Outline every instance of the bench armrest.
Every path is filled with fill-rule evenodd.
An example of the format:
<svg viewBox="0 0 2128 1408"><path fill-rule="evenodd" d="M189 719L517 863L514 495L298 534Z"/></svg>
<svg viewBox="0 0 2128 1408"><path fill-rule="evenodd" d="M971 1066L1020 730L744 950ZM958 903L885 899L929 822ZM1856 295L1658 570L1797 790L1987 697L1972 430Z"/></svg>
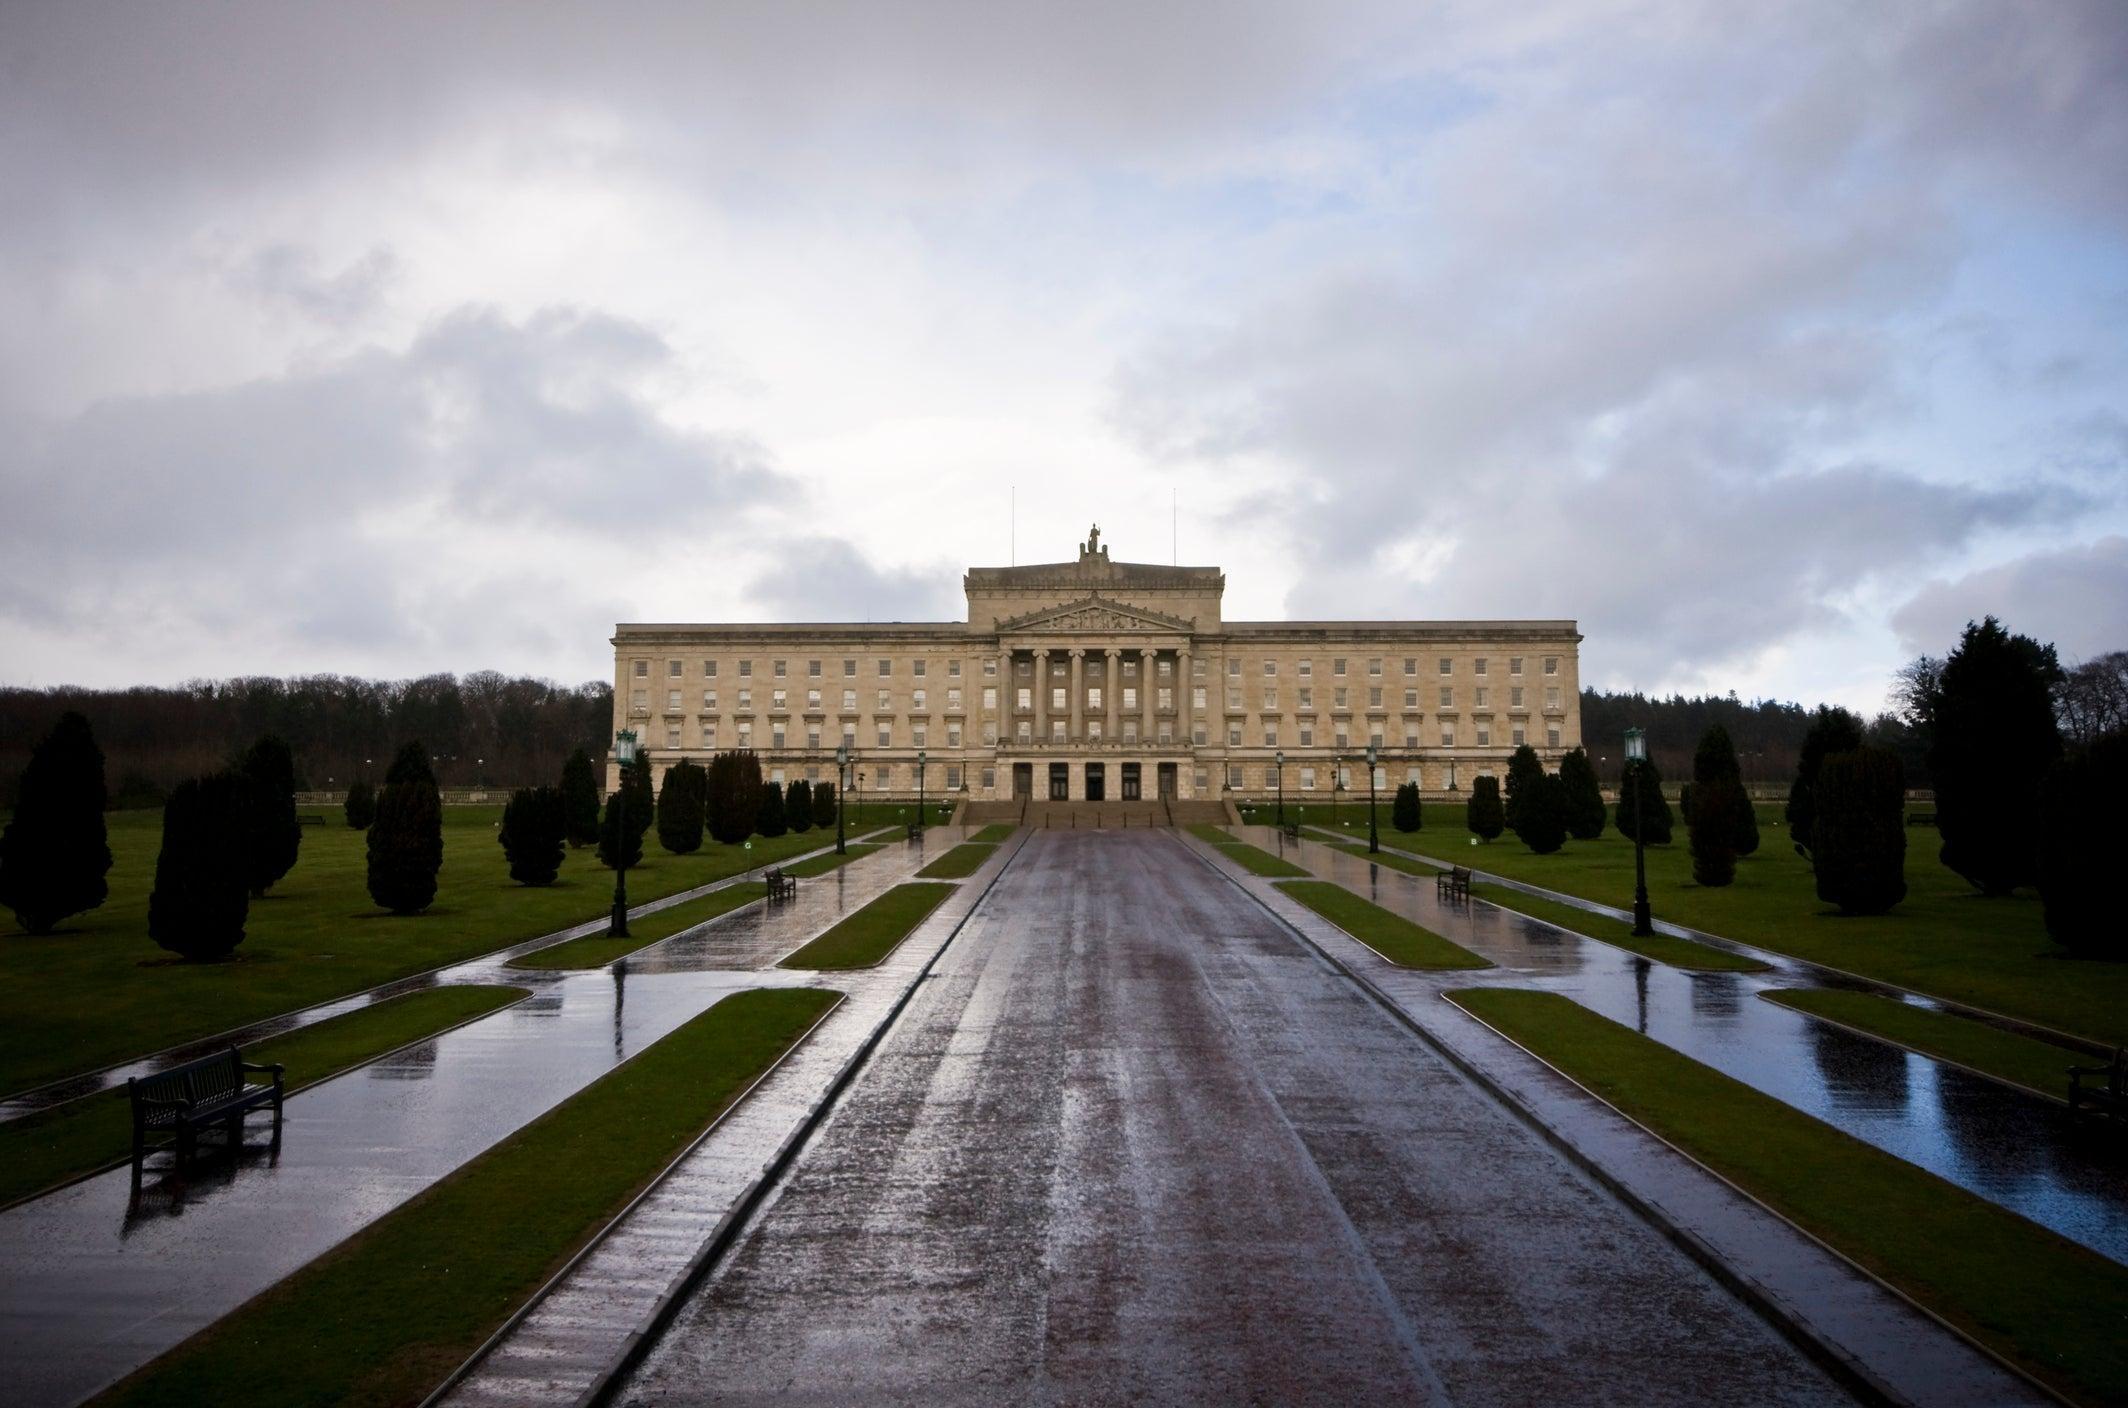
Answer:
<svg viewBox="0 0 2128 1408"><path fill-rule="evenodd" d="M278 1077L282 1075L285 1069L283 1063L274 1063L258 1064L246 1062L240 1063L243 1070L249 1072L270 1073Z"/></svg>
<svg viewBox="0 0 2128 1408"><path fill-rule="evenodd" d="M2072 1078L2086 1076L2110 1076L2115 1069L2109 1065L2096 1067L2080 1066L2074 1066L2067 1068L2067 1072Z"/></svg>

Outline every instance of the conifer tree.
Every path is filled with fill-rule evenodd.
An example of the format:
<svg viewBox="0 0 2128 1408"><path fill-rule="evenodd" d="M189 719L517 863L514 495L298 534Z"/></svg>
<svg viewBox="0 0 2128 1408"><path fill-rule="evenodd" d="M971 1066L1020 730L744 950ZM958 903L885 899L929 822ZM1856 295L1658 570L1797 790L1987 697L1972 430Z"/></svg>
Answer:
<svg viewBox="0 0 2128 1408"><path fill-rule="evenodd" d="M1813 791L1819 767L1828 754L1849 752L1863 746L1861 719L1841 707L1820 705L1814 714L1801 745L1796 777L1793 781L1784 814L1795 850L1807 860L1811 859L1816 802Z"/></svg>
<svg viewBox="0 0 2128 1408"><path fill-rule="evenodd" d="M634 833L634 843L638 853L642 848L642 843L655 821L656 801L653 766L648 750L639 750L633 765L621 769L622 786L628 791L627 821Z"/></svg>
<svg viewBox="0 0 2128 1408"><path fill-rule="evenodd" d="M1414 782L1407 782L1397 787L1392 808L1392 825L1397 831L1407 833L1414 832L1422 828L1423 816L1418 785Z"/></svg>
<svg viewBox="0 0 2128 1408"><path fill-rule="evenodd" d="M1519 839L1535 854L1550 854L1559 850L1567 837L1567 791L1560 777L1540 771L1538 777L1525 782L1515 831Z"/></svg>
<svg viewBox="0 0 2128 1408"><path fill-rule="evenodd" d="M563 800L566 840L571 847L579 847L597 843L600 826L600 792L595 766L586 749L577 748L566 761L559 781Z"/></svg>
<svg viewBox="0 0 2128 1408"><path fill-rule="evenodd" d="M812 785L813 820L816 827L824 828L835 825L837 818L838 798L835 784L823 780Z"/></svg>
<svg viewBox="0 0 2128 1408"><path fill-rule="evenodd" d="M1935 792L1942 862L1986 895L2001 895L2039 880L2039 788L2062 751L2051 693L2063 676L2053 647L2007 631L1992 616L1966 628L1960 644L1942 664L1928 708L1931 736L1927 762Z"/></svg>
<svg viewBox="0 0 2128 1408"><path fill-rule="evenodd" d="M610 869L620 867L633 868L641 863L643 852L642 840L645 833L636 827L634 814L638 809L632 799L624 802L621 790L609 795L602 820L597 853L599 861ZM627 811L626 826L622 826L622 811Z"/></svg>
<svg viewBox="0 0 2128 1408"><path fill-rule="evenodd" d="M721 752L712 758L709 773L706 813L709 832L720 844L737 844L753 833L758 822L761 806L760 794L764 788L757 757L751 750Z"/></svg>
<svg viewBox="0 0 2128 1408"><path fill-rule="evenodd" d="M785 817L787 829L791 832L806 832L813 826L810 784L803 778L792 780L788 785L785 801Z"/></svg>
<svg viewBox="0 0 2128 1408"><path fill-rule="evenodd" d="M1628 763L1621 777L1620 797L1615 814L1616 828L1629 840L1636 840L1636 825L1645 825L1646 833L1643 844L1664 845L1671 843L1674 821L1670 807L1663 794L1660 775L1651 758L1637 763ZM1636 823L1636 787L1641 791L1638 800L1640 821Z"/></svg>
<svg viewBox="0 0 2128 1408"><path fill-rule="evenodd" d="M22 929L33 935L50 934L63 918L101 906L108 894L106 876L112 864L103 815L107 799L103 756L85 716L69 710L35 748L20 779L15 808L0 839L0 903L13 912Z"/></svg>
<svg viewBox="0 0 2128 1408"><path fill-rule="evenodd" d="M1557 777L1564 790L1565 823L1568 833L1577 840L1593 840L1601 835L1606 826L1607 808L1602 797L1600 780L1584 749L1577 747L1563 757Z"/></svg>
<svg viewBox="0 0 2128 1408"><path fill-rule="evenodd" d="M376 815L367 836L367 889L375 903L396 914L420 913L434 901L443 854L441 800L422 749L418 767L394 768L403 780L387 782L378 794ZM401 760L408 759L408 749L401 752ZM416 743L409 750L421 749Z"/></svg>
<svg viewBox="0 0 2128 1408"><path fill-rule="evenodd" d="M1847 914L1882 914L1901 901L1907 891L1902 869L1906 847L1903 769L1896 755L1878 748L1859 747L1821 757L1814 781L1813 851L1817 896Z"/></svg>
<svg viewBox="0 0 2128 1408"><path fill-rule="evenodd" d="M245 783L230 772L180 782L164 808L162 837L149 904L149 936L161 947L194 962L223 958L244 940L249 901L249 868L245 835Z"/></svg>
<svg viewBox="0 0 2128 1408"><path fill-rule="evenodd" d="M660 844L666 851L676 854L690 854L700 849L703 842L708 778L705 769L690 761L682 760L668 768L661 787L657 808L657 825Z"/></svg>
<svg viewBox="0 0 2128 1408"><path fill-rule="evenodd" d="M1505 812L1500 793L1498 779L1490 775L1481 775L1473 780L1470 794L1466 804L1466 822L1468 830L1488 842L1498 837L1505 828Z"/></svg>
<svg viewBox="0 0 2128 1408"><path fill-rule="evenodd" d="M436 788L438 784L427 749L422 742L415 740L402 745L386 773L385 786L406 782L424 783L431 788Z"/></svg>
<svg viewBox="0 0 2128 1408"><path fill-rule="evenodd" d="M1520 802L1537 780L1546 774L1542 764L1533 746L1525 744L1517 747L1510 758L1505 786L1504 817L1506 829L1517 829Z"/></svg>
<svg viewBox="0 0 2128 1408"><path fill-rule="evenodd" d="M2064 759L2051 770L2043 794L2039 884L2046 928L2053 940L2088 958L2128 959L2128 926L2121 922L2114 873L2128 851L2128 812L2121 803L2128 794L2128 735L2117 732Z"/></svg>
<svg viewBox="0 0 2128 1408"><path fill-rule="evenodd" d="M1686 811L1694 881L1704 887L1728 886L1735 878L1735 812L1742 785L1729 777L1715 776L1694 782L1691 806Z"/></svg>
<svg viewBox="0 0 2128 1408"><path fill-rule="evenodd" d="M562 793L555 787L515 789L505 806L498 839L505 852L511 878L524 886L548 886L557 879L565 854L565 811Z"/></svg>
<svg viewBox="0 0 2128 1408"><path fill-rule="evenodd" d="M300 850L301 828L296 816L294 762L287 743L275 735L261 736L239 759L234 769L244 784L245 816L244 833L251 897L262 898L269 888L293 868Z"/></svg>
<svg viewBox="0 0 2128 1408"><path fill-rule="evenodd" d="M765 782L759 790L758 809L754 831L766 838L780 837L787 832L785 813L785 790L772 782Z"/></svg>
<svg viewBox="0 0 2128 1408"><path fill-rule="evenodd" d="M343 809L347 824L351 829L365 832L374 820L376 805L375 791L367 781L358 779L349 786L343 805Z"/></svg>
<svg viewBox="0 0 2128 1408"><path fill-rule="evenodd" d="M1759 840L1755 811L1743 783L1733 743L1725 727L1715 723L1709 727L1698 744L1694 758L1694 793L1686 802L1688 825L1697 825L1695 814L1701 804L1697 791L1706 782L1720 780L1732 785L1719 790L1719 803L1727 813L1728 848L1733 858L1751 855L1758 848ZM1710 815L1707 826L1724 824Z"/></svg>

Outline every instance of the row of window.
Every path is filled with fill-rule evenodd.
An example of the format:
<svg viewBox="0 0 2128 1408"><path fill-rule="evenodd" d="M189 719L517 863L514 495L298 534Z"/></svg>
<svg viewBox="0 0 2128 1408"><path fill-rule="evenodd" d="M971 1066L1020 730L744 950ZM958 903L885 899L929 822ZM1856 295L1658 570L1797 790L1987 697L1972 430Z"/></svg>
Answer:
<svg viewBox="0 0 2128 1408"><path fill-rule="evenodd" d="M1560 686L1545 686L1543 698L1546 711L1559 711L1562 707L1563 696ZM1473 690L1472 708L1485 709L1493 706L1493 692L1489 686L1476 686ZM1243 689L1230 686L1225 693L1225 706L1228 711L1239 711L1244 708ZM1507 707L1518 710L1527 707L1525 686L1509 686ZM1310 686L1299 686L1297 690L1297 707L1304 710L1316 707L1315 690ZM1367 689L1366 708L1375 709L1385 708L1385 689L1376 685ZM1265 686L1262 692L1262 711L1279 709L1279 690L1274 686ZM1438 688L1438 709L1456 709L1453 686L1443 685ZM1339 685L1332 690L1332 707L1340 710L1350 708L1350 691ZM1408 710L1420 708L1420 689L1407 688L1402 691L1402 707ZM1201 708L1203 691L1199 690L1197 699Z"/></svg>
<svg viewBox="0 0 2128 1408"><path fill-rule="evenodd" d="M768 661L772 678L786 678L792 662L784 657ZM806 678L823 679L825 660L809 659L804 662ZM665 660L668 678L685 678L685 660L677 658ZM1172 679L1175 661L1164 656L1155 663L1158 679ZM648 679L653 661L647 658L636 658L632 666L634 678ZM909 661L912 678L926 678L929 659L917 656ZM707 679L719 678L719 660L701 659L700 676ZM1545 656L1541 658L1542 674L1553 677L1559 673L1560 656ZM855 658L842 658L840 665L843 678L857 678L860 661ZM756 661L749 658L734 661L738 678L752 678ZM1050 671L1054 677L1063 678L1069 672L1067 659L1051 656ZM1384 658L1369 658L1366 663L1367 676L1377 679L1384 674ZM894 660L883 657L874 660L878 678L892 677ZM1100 678L1106 670L1104 661L1090 658L1084 664L1089 678ZM1411 678L1419 673L1419 658L1406 656L1402 661L1402 674ZM1518 677L1524 673L1524 656L1507 657L1509 676ZM959 658L944 661L947 678L961 678L963 663ZM1480 678L1489 675L1489 657L1475 657L1472 672ZM1332 675L1346 677L1349 661L1345 656L1332 658ZM1230 678L1243 675L1243 661L1238 657L1228 657L1227 666ZM1453 675L1453 658L1439 657L1436 672L1443 677ZM1313 660L1303 659L1296 662L1297 674L1303 678L1313 677ZM1125 658L1120 664L1123 678L1136 678L1137 661ZM995 678L997 660L987 656L982 662L982 675ZM1261 663L1265 676L1278 675L1279 661L1265 658ZM1206 674L1204 658L1194 660L1192 676L1200 679ZM1024 676L1033 672L1031 659L1017 661L1017 673Z"/></svg>
<svg viewBox="0 0 2128 1408"><path fill-rule="evenodd" d="M1542 674L1555 677L1559 672L1560 656L1543 656L1541 660ZM1369 658L1366 663L1366 674L1373 679L1384 675L1384 658ZM1524 656L1507 657L1509 676L1518 677L1524 674ZM1419 658L1406 656L1402 661L1402 673L1408 678L1419 674ZM1490 657L1475 657L1472 670L1476 676L1485 677L1489 674ZM1344 678L1348 672L1348 658L1332 657L1332 675ZM1310 658L1296 661L1296 673L1303 678L1313 677L1313 662ZM1445 677L1454 674L1452 657L1438 657L1437 674ZM1238 677L1243 674L1243 661L1231 656L1228 660L1229 677ZM1273 658L1261 661L1263 675L1277 676L1279 662Z"/></svg>
<svg viewBox="0 0 2128 1408"><path fill-rule="evenodd" d="M685 660L670 657L666 662L667 677L676 679L685 677ZM772 678L787 678L791 663L788 659L776 658L769 662ZM804 662L806 678L818 679L824 676L824 660L810 659ZM715 659L702 659L699 672L703 678L719 678L719 661ZM735 660L737 677L750 679L754 674L755 660L747 658ZM634 678L649 678L652 662L645 657L633 660ZM912 677L926 678L929 659L918 656L910 661ZM845 658L840 661L842 677L857 678L859 662L856 658ZM881 657L875 660L877 675L883 678L893 675L893 659ZM961 678L963 663L958 658L945 661L947 678ZM982 673L988 678L996 675L995 659L984 660Z"/></svg>
<svg viewBox="0 0 2128 1408"><path fill-rule="evenodd" d="M705 751L718 749L721 738L730 738L739 749L755 748L758 735L752 721L740 720L730 734L724 734L715 720L699 723L698 746ZM1491 718L1472 720L1473 746L1493 747L1495 731ZM768 748L785 750L793 736L779 720L768 729ZM1439 723L1438 738L1441 747L1460 746L1456 722L1445 720ZM1507 743L1518 748L1530 741L1525 721L1513 720L1507 734ZM1295 729L1297 747L1318 747L1318 730L1305 723ZM962 724L953 721L945 726L945 747L957 749L965 745ZM930 730L927 724L911 724L908 747L929 747ZM1275 722L1262 726L1261 737L1263 747L1282 747L1282 730ZM874 735L878 748L893 748L891 722L875 722ZM1125 743L1138 742L1141 736L1137 719L1123 720L1117 736ZM684 746L682 725L668 723L665 730L665 747L676 750ZM1019 720L1011 737L1019 743L1032 743L1036 736L1031 721ZM1161 719L1151 737L1163 745L1176 741L1172 722ZM1355 746L1348 731L1341 725L1322 744L1342 748ZM1051 720L1047 740L1058 745L1069 741L1064 720ZM803 731L804 748L817 750L823 747L821 728L809 726ZM1421 745L1417 726L1407 721L1401 745L1414 750ZM1545 747L1563 747L1561 726L1549 723L1545 729ZM844 722L839 742L852 749L857 748L857 725ZM1234 723L1227 728L1227 746L1245 747L1243 726ZM995 746L998 738L996 725L985 722L980 734L982 746ZM1105 736L1101 720L1087 721L1087 740L1097 742ZM1378 747L1388 745L1384 729L1372 728L1364 741ZM1193 744L1204 747L1208 742L1208 730L1201 726L1193 730Z"/></svg>
<svg viewBox="0 0 2128 1408"><path fill-rule="evenodd" d="M1085 688L1085 708L1094 712L1104 709L1104 689L1097 685ZM1134 712L1139 708L1140 693L1133 685L1120 688L1120 708ZM1544 709L1555 712L1563 707L1562 690L1556 685L1544 687ZM1280 709L1280 691L1272 685L1263 688L1261 710L1268 713ZM1055 686L1051 691L1050 709L1060 713L1069 710L1068 688ZM1473 689L1472 707L1481 710L1493 707L1492 690L1484 685ZM945 712L959 712L963 707L962 689L952 686L945 691ZM1160 712L1173 712L1173 689L1159 686L1153 697ZM1239 713L1244 707L1243 690L1230 687L1225 693L1225 710ZM665 713L683 712L683 690L673 688L665 693ZM1316 707L1315 690L1308 685L1297 688L1297 707L1305 711ZM1527 707L1525 687L1510 686L1506 708L1518 710ZM822 689L807 689L803 700L806 711L820 711L824 706ZM755 708L752 688L740 687L736 692L736 710L743 712ZM928 691L920 687L911 691L909 709L920 713L928 708ZM779 712L789 708L788 690L772 688L768 707ZM719 711L719 690L704 689L701 694L701 712ZM1019 687L1015 703L1019 712L1032 712L1033 695L1030 687ZM839 707L846 713L858 709L859 690L843 689ZM985 686L981 695L981 708L988 713L997 710L997 687ZM1365 707L1373 709L1387 708L1382 687L1369 687ZM876 690L874 709L887 712L895 708L890 689ZM1333 688L1332 709L1349 709L1349 690L1341 686ZM648 712L648 690L631 691L631 707L637 712ZM1438 688L1438 709L1456 708L1452 686ZM1402 708L1419 709L1419 689L1409 688L1402 691ZM1198 686L1192 690L1192 707L1201 712L1206 708L1207 690Z"/></svg>

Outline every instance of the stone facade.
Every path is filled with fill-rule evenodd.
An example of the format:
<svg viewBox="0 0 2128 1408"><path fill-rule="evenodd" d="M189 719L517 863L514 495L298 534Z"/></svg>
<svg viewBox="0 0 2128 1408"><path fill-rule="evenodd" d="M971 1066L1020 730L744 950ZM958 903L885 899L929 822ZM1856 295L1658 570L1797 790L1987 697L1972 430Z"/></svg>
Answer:
<svg viewBox="0 0 2128 1408"><path fill-rule="evenodd" d="M1427 794L1454 795L1479 773L1502 773L1513 747L1527 740L1550 765L1580 742L1578 636L1574 621L1224 621L1221 569L1113 562L1094 531L1074 562L968 570L965 623L619 625L614 636L616 729L633 727L658 763L744 746L757 751L770 778L834 780L836 745L850 745L850 785L871 796L914 797L921 755L925 795L990 801L1014 797L1240 799L1265 796L1278 786L1276 755L1284 752L1288 797L1328 801L1335 781L1365 794L1367 743L1380 745L1380 789L1417 779Z"/></svg>

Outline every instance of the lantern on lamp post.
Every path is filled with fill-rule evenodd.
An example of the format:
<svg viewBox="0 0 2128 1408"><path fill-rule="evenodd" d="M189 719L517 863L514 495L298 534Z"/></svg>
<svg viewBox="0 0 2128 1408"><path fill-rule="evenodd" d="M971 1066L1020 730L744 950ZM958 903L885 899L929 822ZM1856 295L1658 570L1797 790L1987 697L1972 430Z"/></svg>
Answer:
<svg viewBox="0 0 2128 1408"><path fill-rule="evenodd" d="M1651 909L1645 878L1644 849L1644 812L1641 794L1645 782L1647 758L1645 732L1636 726L1625 730L1625 777L1630 780L1634 826L1636 881L1633 909L1633 936L1647 936L1653 934Z"/></svg>
<svg viewBox="0 0 2128 1408"><path fill-rule="evenodd" d="M628 937L625 877L629 841L626 811L629 770L634 766L637 756L637 734L632 730L623 730L616 733L614 751L620 770L620 785L615 794L615 838L614 842L615 890L608 933L610 937Z"/></svg>

